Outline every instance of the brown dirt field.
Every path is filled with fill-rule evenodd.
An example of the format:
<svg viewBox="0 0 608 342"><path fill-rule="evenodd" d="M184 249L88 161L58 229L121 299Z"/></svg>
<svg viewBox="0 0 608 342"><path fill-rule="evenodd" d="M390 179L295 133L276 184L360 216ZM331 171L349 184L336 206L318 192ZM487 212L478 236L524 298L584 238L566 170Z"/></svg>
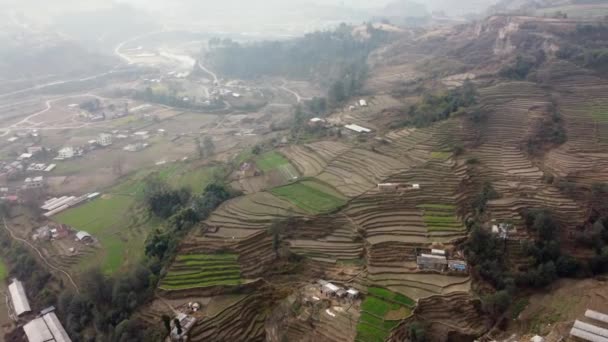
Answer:
<svg viewBox="0 0 608 342"><path fill-rule="evenodd" d="M404 319L408 316L410 315L410 311L407 309L403 307L402 307L398 310L394 310L387 312L384 318L386 320L400 320Z"/></svg>
<svg viewBox="0 0 608 342"><path fill-rule="evenodd" d="M585 310L590 309L605 313L608 306L608 282L594 279L574 280L576 279L564 279L557 282L547 291L532 295L529 300L529 305L522 311L513 328L513 333L517 332L526 333L536 333L545 335L555 329L559 329L565 325L570 325L574 320L583 318Z"/></svg>

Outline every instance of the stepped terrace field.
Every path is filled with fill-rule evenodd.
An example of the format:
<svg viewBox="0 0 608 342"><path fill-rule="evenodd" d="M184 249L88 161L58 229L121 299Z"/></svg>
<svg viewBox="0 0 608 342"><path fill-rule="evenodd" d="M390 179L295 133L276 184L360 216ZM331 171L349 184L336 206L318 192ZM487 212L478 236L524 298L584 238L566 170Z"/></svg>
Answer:
<svg viewBox="0 0 608 342"><path fill-rule="evenodd" d="M307 180L293 184L277 188L270 190L273 194L290 202L302 209L312 214L316 214L329 212L346 204L346 198L326 184L313 180Z"/></svg>
<svg viewBox="0 0 608 342"><path fill-rule="evenodd" d="M407 297L390 291L383 288L371 287L367 296L361 306L361 315L357 327L357 334L356 341L367 342L384 342L389 335L391 330L398 325L400 321L410 315L412 310L415 305L414 301Z"/></svg>
<svg viewBox="0 0 608 342"><path fill-rule="evenodd" d="M168 272L161 282L160 288L166 290L178 290L205 287L220 285L237 285L241 283L241 272L239 264L237 262L238 255L234 254L191 254L187 255L178 255Z"/></svg>

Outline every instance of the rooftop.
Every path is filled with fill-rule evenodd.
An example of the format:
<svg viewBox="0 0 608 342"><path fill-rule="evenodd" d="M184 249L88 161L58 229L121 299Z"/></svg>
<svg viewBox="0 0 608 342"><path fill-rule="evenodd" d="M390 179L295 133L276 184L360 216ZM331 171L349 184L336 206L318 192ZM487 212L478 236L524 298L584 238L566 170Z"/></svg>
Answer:
<svg viewBox="0 0 608 342"><path fill-rule="evenodd" d="M71 340L54 312L50 311L24 325L24 330L29 342L71 342Z"/></svg>
<svg viewBox="0 0 608 342"><path fill-rule="evenodd" d="M354 131L358 133L370 133L371 131L372 130L355 124L348 124L350 125L345 125L344 127L350 130Z"/></svg>
<svg viewBox="0 0 608 342"><path fill-rule="evenodd" d="M29 304L25 290L22 283L18 279L13 279L13 281L8 287L11 298L12 304L13 302L13 307L15 312L18 316L31 311L31 308Z"/></svg>

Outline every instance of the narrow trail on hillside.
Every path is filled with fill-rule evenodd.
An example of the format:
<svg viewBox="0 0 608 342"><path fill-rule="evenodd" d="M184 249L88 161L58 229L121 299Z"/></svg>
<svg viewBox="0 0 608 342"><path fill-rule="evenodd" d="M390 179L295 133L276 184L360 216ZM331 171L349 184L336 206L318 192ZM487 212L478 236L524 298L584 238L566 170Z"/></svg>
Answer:
<svg viewBox="0 0 608 342"><path fill-rule="evenodd" d="M13 239L24 243L32 249L36 251L40 258L47 266L53 270L59 271L67 277L78 294L80 292L79 288L69 273L49 263L40 250L35 246L28 241L15 236L12 230L8 228L5 217L2 217L3 224L4 228L8 231L9 234Z"/></svg>

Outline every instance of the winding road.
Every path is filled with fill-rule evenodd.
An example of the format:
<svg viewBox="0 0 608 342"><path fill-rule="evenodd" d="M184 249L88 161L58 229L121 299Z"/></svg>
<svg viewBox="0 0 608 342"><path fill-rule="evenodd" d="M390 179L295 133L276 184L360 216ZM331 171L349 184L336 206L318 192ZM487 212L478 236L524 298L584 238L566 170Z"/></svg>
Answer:
<svg viewBox="0 0 608 342"><path fill-rule="evenodd" d="M213 77L214 81L214 85L219 86L220 86L219 80L216 74L210 70L205 67L200 61L198 61L198 65L202 70L206 72Z"/></svg>
<svg viewBox="0 0 608 342"><path fill-rule="evenodd" d="M8 228L5 217L2 217L3 224L4 228L8 231L9 235L15 240L19 241L27 245L35 251L36 251L40 258L48 267L65 275L77 292L79 293L79 288L69 273L53 265L47 261L47 259L37 247L28 241L15 236L12 230Z"/></svg>

